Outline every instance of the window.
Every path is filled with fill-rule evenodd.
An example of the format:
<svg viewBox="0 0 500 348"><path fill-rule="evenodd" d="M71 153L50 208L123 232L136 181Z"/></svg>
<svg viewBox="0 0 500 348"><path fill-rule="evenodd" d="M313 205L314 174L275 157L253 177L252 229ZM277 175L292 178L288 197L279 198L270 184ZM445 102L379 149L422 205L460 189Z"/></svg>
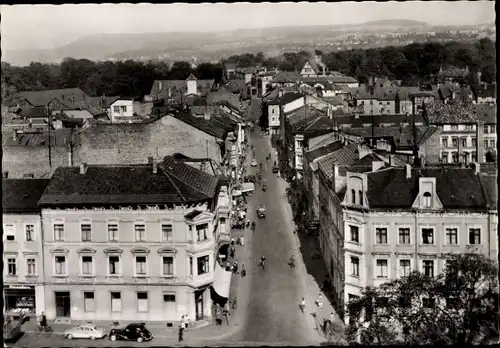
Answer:
<svg viewBox="0 0 500 348"><path fill-rule="evenodd" d="M361 190L360 191L359 189L358 194L359 205L363 205L363 194Z"/></svg>
<svg viewBox="0 0 500 348"><path fill-rule="evenodd" d="M164 256L163 259L163 275L168 276L173 276L174 274L174 258L170 256Z"/></svg>
<svg viewBox="0 0 500 348"><path fill-rule="evenodd" d="M94 312L95 310L95 305L94 292L84 292L84 311L87 312Z"/></svg>
<svg viewBox="0 0 500 348"><path fill-rule="evenodd" d="M448 164L448 154L447 152L443 152L441 155L442 163L446 164L447 162Z"/></svg>
<svg viewBox="0 0 500 348"><path fill-rule="evenodd" d="M489 126L488 125L484 125L484 133L487 134L489 133Z"/></svg>
<svg viewBox="0 0 500 348"><path fill-rule="evenodd" d="M383 259L380 259L376 260L376 274L377 278L387 278L388 276L388 260Z"/></svg>
<svg viewBox="0 0 500 348"><path fill-rule="evenodd" d="M109 256L109 274L112 275L116 275L120 274L120 257L118 256Z"/></svg>
<svg viewBox="0 0 500 348"><path fill-rule="evenodd" d="M447 138L442 138L442 146L446 148L448 147L448 138L446 137Z"/></svg>
<svg viewBox="0 0 500 348"><path fill-rule="evenodd" d="M454 148L458 147L458 138L454 137L452 137L452 147Z"/></svg>
<svg viewBox="0 0 500 348"><path fill-rule="evenodd" d="M165 302L174 302L174 303L176 302L176 298L175 294L163 294L164 303Z"/></svg>
<svg viewBox="0 0 500 348"><path fill-rule="evenodd" d="M118 241L118 224L109 224L107 225L108 233L108 240L111 241Z"/></svg>
<svg viewBox="0 0 500 348"><path fill-rule="evenodd" d="M121 312L122 310L121 292L111 292L111 311L114 312Z"/></svg>
<svg viewBox="0 0 500 348"><path fill-rule="evenodd" d="M423 228L422 231L422 243L425 244L434 244L434 237L433 239L434 230L431 228Z"/></svg>
<svg viewBox="0 0 500 348"><path fill-rule="evenodd" d="M193 258L191 255L189 258L189 275L192 276L193 276Z"/></svg>
<svg viewBox="0 0 500 348"><path fill-rule="evenodd" d="M490 140L490 148L496 148L495 140Z"/></svg>
<svg viewBox="0 0 500 348"><path fill-rule="evenodd" d="M66 273L66 257L64 256L55 256L55 274L58 275L65 275Z"/></svg>
<svg viewBox="0 0 500 348"><path fill-rule="evenodd" d="M472 153L471 151L471 161L473 162L477 162L477 154L474 150Z"/></svg>
<svg viewBox="0 0 500 348"><path fill-rule="evenodd" d="M275 113L275 109L273 107L271 110L272 112L270 113L274 114Z"/></svg>
<svg viewBox="0 0 500 348"><path fill-rule="evenodd" d="M459 126L458 128L458 125L454 124L455 125L451 125L451 130L456 130L454 131L458 130Z"/></svg>
<svg viewBox="0 0 500 348"><path fill-rule="evenodd" d="M376 243L379 244L387 244L387 228L376 228Z"/></svg>
<svg viewBox="0 0 500 348"><path fill-rule="evenodd" d="M135 227L135 238L137 242L144 242L145 240L145 225L143 224L137 224L133 227Z"/></svg>
<svg viewBox="0 0 500 348"><path fill-rule="evenodd" d="M81 238L83 242L90 242L91 240L91 225L89 224L82 224L81 227Z"/></svg>
<svg viewBox="0 0 500 348"><path fill-rule="evenodd" d="M143 276L145 276L147 273L147 268L146 270L147 264L147 260L146 256L136 256L136 275Z"/></svg>
<svg viewBox="0 0 500 348"><path fill-rule="evenodd" d="M350 238L351 242L359 243L359 227L350 225Z"/></svg>
<svg viewBox="0 0 500 348"><path fill-rule="evenodd" d="M201 274L209 273L209 257L207 254L206 256L198 257L197 260L198 271L198 275L203 275Z"/></svg>
<svg viewBox="0 0 500 348"><path fill-rule="evenodd" d="M469 244L472 245L477 245L481 244L481 232L480 228L469 228Z"/></svg>
<svg viewBox="0 0 500 348"><path fill-rule="evenodd" d="M29 259L27 259L27 275L32 276L36 275L36 263L35 259L31 258Z"/></svg>
<svg viewBox="0 0 500 348"><path fill-rule="evenodd" d="M126 112L127 112L127 106L123 105L121 106L120 107L121 111Z"/></svg>
<svg viewBox="0 0 500 348"><path fill-rule="evenodd" d="M351 189L351 196L352 204L356 204L356 198L355 193L356 193L354 189Z"/></svg>
<svg viewBox="0 0 500 348"><path fill-rule="evenodd" d="M196 226L197 237L197 241L203 241L208 240L208 224L202 224Z"/></svg>
<svg viewBox="0 0 500 348"><path fill-rule="evenodd" d="M472 147L476 147L477 145L477 139L474 137L472 137L471 140Z"/></svg>
<svg viewBox="0 0 500 348"><path fill-rule="evenodd" d="M430 192L424 192L423 197L423 206L426 208L430 208L431 206L431 200L432 196Z"/></svg>
<svg viewBox="0 0 500 348"><path fill-rule="evenodd" d="M484 140L484 147L485 149L489 148L489 144L488 140Z"/></svg>
<svg viewBox="0 0 500 348"><path fill-rule="evenodd" d="M113 110L115 113L119 113L120 111L120 107L119 106L115 106L114 105Z"/></svg>
<svg viewBox="0 0 500 348"><path fill-rule="evenodd" d="M405 277L409 275L411 271L411 261L407 259L402 259L404 260L400 260L400 272L401 276Z"/></svg>
<svg viewBox="0 0 500 348"><path fill-rule="evenodd" d="M168 242L172 241L173 237L173 230L172 225L168 224L163 224L162 227L162 238L163 242Z"/></svg>
<svg viewBox="0 0 500 348"><path fill-rule="evenodd" d="M408 228L399 228L399 244L410 244L410 229Z"/></svg>
<svg viewBox="0 0 500 348"><path fill-rule="evenodd" d="M355 257L351 257L351 274L352 276L359 277L359 258Z"/></svg>
<svg viewBox="0 0 500 348"><path fill-rule="evenodd" d="M9 241L15 241L15 232L14 225L7 225L5 226L5 230L6 240Z"/></svg>
<svg viewBox="0 0 500 348"><path fill-rule="evenodd" d="M64 225L62 224L55 224L53 225L54 233L54 240L57 241L64 241Z"/></svg>
<svg viewBox="0 0 500 348"><path fill-rule="evenodd" d="M458 233L457 228L446 228L446 244L449 244L454 245L458 244Z"/></svg>
<svg viewBox="0 0 500 348"><path fill-rule="evenodd" d="M467 124L466 126L465 124L465 129L470 131L473 130L473 125L469 124Z"/></svg>
<svg viewBox="0 0 500 348"><path fill-rule="evenodd" d="M452 152L452 163L458 163L458 153L456 152Z"/></svg>
<svg viewBox="0 0 500 348"><path fill-rule="evenodd" d="M434 261L432 260L424 260L423 263L423 268L424 274L428 277L434 277Z"/></svg>
<svg viewBox="0 0 500 348"><path fill-rule="evenodd" d="M26 225L25 227L26 241L34 241L34 225L30 224Z"/></svg>
<svg viewBox="0 0 500 348"><path fill-rule="evenodd" d="M12 257L10 257L7 259L8 271L8 275L11 276L16 276L17 274L17 262L16 258Z"/></svg>
<svg viewBox="0 0 500 348"><path fill-rule="evenodd" d="M137 292L137 311L140 312L148 312L148 293L146 292Z"/></svg>
<svg viewBox="0 0 500 348"><path fill-rule="evenodd" d="M82 256L82 274L85 275L92 275L93 273L93 260L92 256Z"/></svg>
<svg viewBox="0 0 500 348"><path fill-rule="evenodd" d="M461 143L462 148L463 147L467 147L467 138L462 138L460 139Z"/></svg>

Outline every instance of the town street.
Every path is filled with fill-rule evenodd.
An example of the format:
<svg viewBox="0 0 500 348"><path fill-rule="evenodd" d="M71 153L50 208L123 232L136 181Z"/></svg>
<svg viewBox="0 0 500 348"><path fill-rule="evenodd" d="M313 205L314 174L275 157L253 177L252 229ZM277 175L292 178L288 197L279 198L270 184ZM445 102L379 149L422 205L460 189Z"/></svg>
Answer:
<svg viewBox="0 0 500 348"><path fill-rule="evenodd" d="M251 198L249 204L250 219L254 219L254 212L258 204L264 204L267 210L267 217L263 219L257 219L257 228L251 242L251 258L246 266L249 277L248 291L244 291L248 297L239 299L239 308L244 307L244 324L241 329L227 341L246 341L275 343L284 342L292 342L296 344L318 344L321 340L318 333L313 330L314 320L311 315L311 303L303 314L298 306L302 296L307 298L305 281L299 266L300 256L293 233L293 223L291 214L286 209L288 204L284 189L285 185L277 175L272 173L272 159L265 166L263 177L267 180L267 191L262 191L262 186L256 185L255 193ZM266 163L265 157L271 152L268 136L261 136L257 131L250 135L250 143L254 145L258 163ZM288 261L293 254L297 263L295 268L289 268ZM258 262L261 256L266 256L265 270L258 266ZM248 162L252 161L252 153L250 149Z"/></svg>

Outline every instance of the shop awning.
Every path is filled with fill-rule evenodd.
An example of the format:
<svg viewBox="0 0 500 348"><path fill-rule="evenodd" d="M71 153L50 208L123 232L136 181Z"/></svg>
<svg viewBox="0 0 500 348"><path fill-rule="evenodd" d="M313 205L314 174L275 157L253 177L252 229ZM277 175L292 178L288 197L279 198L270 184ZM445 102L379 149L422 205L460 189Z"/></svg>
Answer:
<svg viewBox="0 0 500 348"><path fill-rule="evenodd" d="M232 271L226 271L220 266L218 262L215 262L215 279L212 286L214 291L220 296L225 298L229 298L229 293L231 281Z"/></svg>
<svg viewBox="0 0 500 348"><path fill-rule="evenodd" d="M242 183L241 188L241 192L243 193L250 192L254 191L255 187L254 183L250 183L251 182L247 183Z"/></svg>

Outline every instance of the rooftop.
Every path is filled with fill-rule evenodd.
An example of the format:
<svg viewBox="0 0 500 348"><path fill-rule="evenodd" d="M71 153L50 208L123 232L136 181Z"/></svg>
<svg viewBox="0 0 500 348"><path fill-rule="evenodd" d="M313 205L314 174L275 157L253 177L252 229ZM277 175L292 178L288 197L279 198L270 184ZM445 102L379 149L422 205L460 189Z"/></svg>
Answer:
<svg viewBox="0 0 500 348"><path fill-rule="evenodd" d="M215 195L219 177L206 173L187 164L182 160L167 156L158 166L157 173L153 173L152 164L126 165L89 165L84 174L80 174L80 167L60 167L56 169L39 203L42 206L77 205L100 205L104 204L117 205L150 204L172 204L193 203L213 199Z"/></svg>
<svg viewBox="0 0 500 348"><path fill-rule="evenodd" d="M341 149L343 145L341 141L336 141L331 143L324 146L319 147L313 150L307 151L306 150L304 154L308 161L310 163L316 159L322 156L328 155L328 154L337 150Z"/></svg>
<svg viewBox="0 0 500 348"><path fill-rule="evenodd" d="M325 156L320 158L317 162L318 168L324 173L325 177L330 178L333 174L333 164L341 166L349 166L354 164L359 158L358 144L351 143Z"/></svg>
<svg viewBox="0 0 500 348"><path fill-rule="evenodd" d="M208 120L202 118L198 118L191 115L188 113L179 111L171 113L172 117L173 117L195 128L215 137L222 140L226 138L227 134L226 130L212 123Z"/></svg>
<svg viewBox="0 0 500 348"><path fill-rule="evenodd" d="M492 124L496 123L496 105L475 104L462 102L444 103L440 101L434 101L425 104L424 114L425 114L431 124L448 124L471 123L475 123L479 121L486 123Z"/></svg>
<svg viewBox="0 0 500 348"><path fill-rule="evenodd" d="M299 93L286 93L269 103L272 104L277 104L282 106L292 102L298 99L303 98L303 95Z"/></svg>
<svg viewBox="0 0 500 348"><path fill-rule="evenodd" d="M474 169L462 168L413 168L411 171L411 178L406 179L406 168L391 168L367 174L368 180L368 188L367 195L370 208L411 208L417 196L419 188L419 177L431 177L436 178L436 188L437 194L445 209L466 209L471 210L486 209L487 201L481 187L479 176L475 174Z"/></svg>
<svg viewBox="0 0 500 348"><path fill-rule="evenodd" d="M49 183L49 179L2 179L2 204L4 213L33 213L38 211L37 204L43 193Z"/></svg>

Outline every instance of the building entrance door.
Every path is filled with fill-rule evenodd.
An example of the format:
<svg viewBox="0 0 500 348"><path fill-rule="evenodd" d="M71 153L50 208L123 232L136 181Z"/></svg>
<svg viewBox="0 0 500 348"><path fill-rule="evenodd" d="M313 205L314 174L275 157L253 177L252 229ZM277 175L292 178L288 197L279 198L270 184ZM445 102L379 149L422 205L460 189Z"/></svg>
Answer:
<svg viewBox="0 0 500 348"><path fill-rule="evenodd" d="M196 316L196 320L202 320L204 316L204 302L203 297L204 291L198 291L200 292L195 292L195 300Z"/></svg>
<svg viewBox="0 0 500 348"><path fill-rule="evenodd" d="M70 312L71 312L70 292L55 292L56 317L69 317L71 316Z"/></svg>

